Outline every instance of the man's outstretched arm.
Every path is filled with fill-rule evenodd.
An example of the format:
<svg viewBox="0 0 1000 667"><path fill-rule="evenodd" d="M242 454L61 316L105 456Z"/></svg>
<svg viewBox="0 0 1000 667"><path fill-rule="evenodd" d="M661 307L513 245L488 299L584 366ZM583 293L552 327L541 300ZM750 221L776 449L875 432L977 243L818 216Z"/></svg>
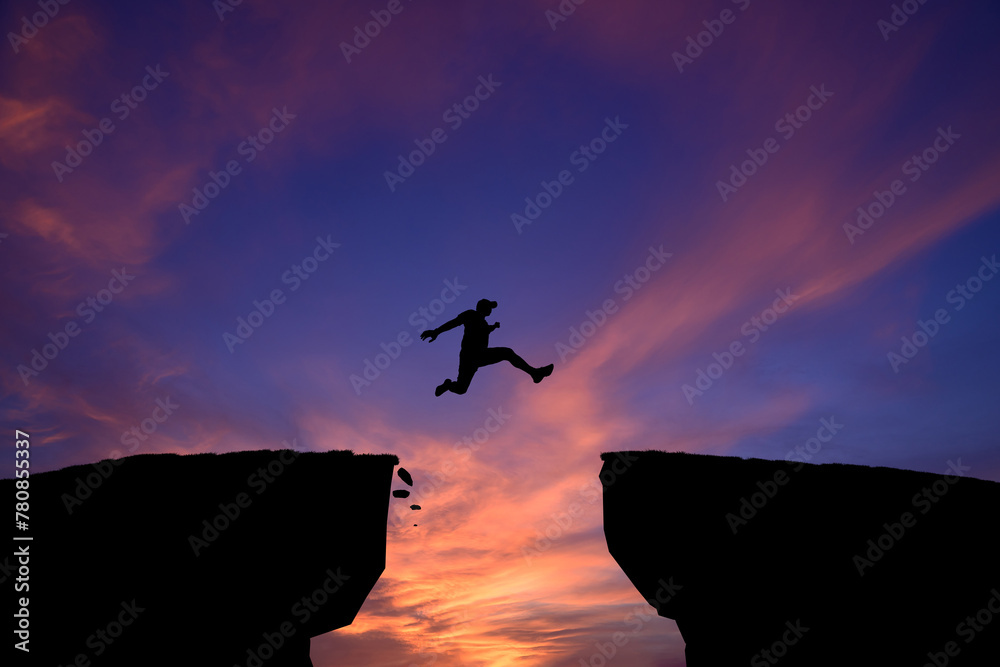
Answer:
<svg viewBox="0 0 1000 667"><path fill-rule="evenodd" d="M452 329L460 325L464 324L464 317L466 313L464 312L435 329L423 331L420 335L421 340L429 338L429 342L433 342L439 334Z"/></svg>

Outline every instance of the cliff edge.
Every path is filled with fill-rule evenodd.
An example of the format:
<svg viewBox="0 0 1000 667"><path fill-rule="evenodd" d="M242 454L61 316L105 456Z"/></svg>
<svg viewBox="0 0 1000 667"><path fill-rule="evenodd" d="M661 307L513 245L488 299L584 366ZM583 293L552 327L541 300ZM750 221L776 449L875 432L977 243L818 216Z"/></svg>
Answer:
<svg viewBox="0 0 1000 667"><path fill-rule="evenodd" d="M30 475L30 541L15 542L4 563L8 587L17 576L19 550L28 549L30 573L26 588L11 597L29 597L31 653L13 652L27 664L52 666L183 665L234 667L309 667L309 638L350 624L385 567L387 517L393 471L399 460L393 455L356 455L349 451L307 452L282 450L190 455L141 455ZM0 480L3 496L14 498L14 479Z"/></svg>
<svg viewBox="0 0 1000 667"><path fill-rule="evenodd" d="M968 469L960 461L943 463L941 474L837 464L814 464L648 451L602 453L604 525L609 551L645 599L664 617L675 619L684 639L688 667L868 665L973 666L1000 664L1000 484L963 476Z"/></svg>

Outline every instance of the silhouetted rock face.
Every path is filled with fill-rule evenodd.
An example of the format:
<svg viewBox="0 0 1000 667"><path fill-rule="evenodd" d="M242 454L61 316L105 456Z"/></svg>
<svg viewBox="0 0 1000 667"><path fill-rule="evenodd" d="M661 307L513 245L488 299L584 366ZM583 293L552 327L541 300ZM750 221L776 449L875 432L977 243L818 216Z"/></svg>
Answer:
<svg viewBox="0 0 1000 667"><path fill-rule="evenodd" d="M50 666L170 665L174 667L309 667L309 638L350 624L385 567L386 527L393 470L399 459L392 455L355 455L350 452L303 453L284 450L192 455L142 455L31 476L30 602L31 642L28 664ZM0 483L4 497L14 498L13 479Z"/></svg>
<svg viewBox="0 0 1000 667"><path fill-rule="evenodd" d="M1000 664L1000 537L997 511L1000 504L1000 484L956 475L960 470L943 461L941 475L892 469L833 464L822 465L648 451L603 453L604 523L609 551L641 594L664 617L675 619L685 641L688 667L827 665L993 666Z"/></svg>

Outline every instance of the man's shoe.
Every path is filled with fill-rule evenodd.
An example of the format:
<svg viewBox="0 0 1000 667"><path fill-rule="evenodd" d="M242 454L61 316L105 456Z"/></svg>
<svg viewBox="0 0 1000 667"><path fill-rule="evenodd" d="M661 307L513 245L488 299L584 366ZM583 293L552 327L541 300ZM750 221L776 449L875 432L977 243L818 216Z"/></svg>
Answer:
<svg viewBox="0 0 1000 667"><path fill-rule="evenodd" d="M533 379L536 384L542 381L542 379L550 375L554 368L554 364L550 364L546 366L538 369L533 373Z"/></svg>
<svg viewBox="0 0 1000 667"><path fill-rule="evenodd" d="M451 384L451 380L447 378L444 382L435 389L435 396L440 396L446 391L447 391Z"/></svg>

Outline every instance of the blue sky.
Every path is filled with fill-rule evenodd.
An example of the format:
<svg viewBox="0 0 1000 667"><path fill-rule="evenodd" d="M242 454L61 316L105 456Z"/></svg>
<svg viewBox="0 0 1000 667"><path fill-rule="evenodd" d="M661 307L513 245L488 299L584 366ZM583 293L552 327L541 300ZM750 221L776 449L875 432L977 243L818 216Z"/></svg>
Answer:
<svg viewBox="0 0 1000 667"><path fill-rule="evenodd" d="M392 452L413 473L423 508L417 528L404 506L391 511L387 570L353 625L314 642L314 664L490 664L578 665L643 602L606 551L598 503L586 502L604 450L651 448L778 459L815 436L824 418L844 425L814 459L938 472L959 458L975 477L1000 481L996 417L1000 280L986 281L960 311L947 294L980 275L999 252L1000 132L997 125L998 7L989 2L926 3L886 38L877 22L891 19L892 3L586 2L553 28L545 14L559 3L522 0L488 7L405 1L349 63L342 47L387 3L242 3L220 17L207 1L152 8L126 3L70 4L0 60L0 198L4 423L32 433L37 471L127 454L272 449L294 440L302 449ZM511 347L533 365L556 364L541 385L506 364L481 369L466 395L434 397L434 387L457 372L460 329L420 342L420 308L441 310L430 329L483 299L497 300L491 345ZM684 647L673 621L653 617L614 658L630 665L681 665ZM907 364L894 369L889 357L940 308L949 318ZM244 342L227 346L225 336L278 288L283 299ZM844 231L897 180L906 188L862 235ZM445 136L403 182L389 188L385 174L435 134ZM116 125L68 173L52 165L94 134L105 117ZM368 386L350 381L401 335L411 339ZM746 349L699 394L685 393L723 352L738 341ZM513 220L566 170L572 178L529 225ZM558 347L611 300L604 322L569 356ZM214 175L226 185L187 223L183 211ZM777 292L795 296L758 336L743 327L774 305ZM0 20L13 33L37 5L8 2ZM73 321L81 330L50 358L31 362ZM905 163L926 153L935 161L914 181ZM103 296L109 303L88 322L77 305ZM678 71L688 37L708 45ZM119 292L102 292L122 269L136 276ZM585 508L564 530L556 521L577 501ZM536 543L555 520L560 537L542 551ZM478 431L489 436L475 451L455 445ZM124 94L136 106L121 120L111 106ZM251 162L240 147L250 136L262 146ZM296 287L282 276L314 268ZM165 420L157 400L179 405ZM455 104L471 110L454 128ZM168 72L153 86L146 67Z"/></svg>

